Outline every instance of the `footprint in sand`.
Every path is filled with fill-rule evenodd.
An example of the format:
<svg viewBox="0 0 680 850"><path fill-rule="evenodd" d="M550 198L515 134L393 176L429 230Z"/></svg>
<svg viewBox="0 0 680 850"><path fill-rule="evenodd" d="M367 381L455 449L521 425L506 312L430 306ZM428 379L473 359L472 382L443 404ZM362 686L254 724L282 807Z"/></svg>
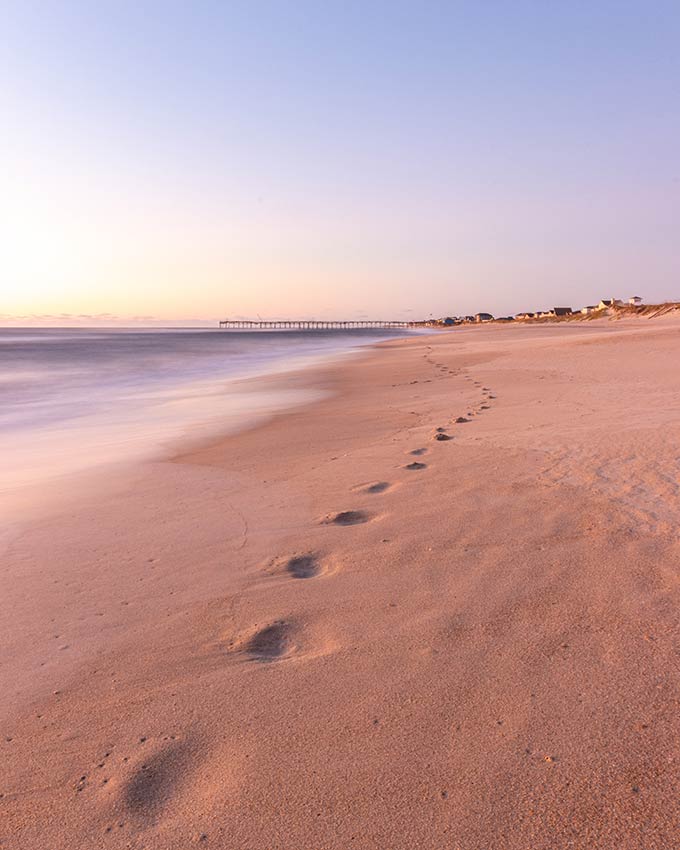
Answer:
<svg viewBox="0 0 680 850"><path fill-rule="evenodd" d="M258 625L230 642L227 647L229 652L244 656L245 660L266 664L282 663L291 659L298 660L309 659L330 653L336 649L337 645L324 628L292 618L275 620L264 625Z"/></svg>
<svg viewBox="0 0 680 850"><path fill-rule="evenodd" d="M146 758L122 787L121 799L124 806L131 814L142 815L152 814L166 804L173 794L177 783L183 774L184 762L181 746L170 746Z"/></svg>
<svg viewBox="0 0 680 850"><path fill-rule="evenodd" d="M113 751L106 753L93 771L80 777L75 789L87 796L94 794L113 812L112 823L104 829L108 833L126 828L131 823L134 829L153 821L172 800L180 784L184 782L190 769L190 751L185 742L176 740L174 734L155 740L150 740L144 736L122 757Z"/></svg>
<svg viewBox="0 0 680 850"><path fill-rule="evenodd" d="M427 465L421 462L415 462L415 461L403 467L408 470L421 470L427 468Z"/></svg>
<svg viewBox="0 0 680 850"><path fill-rule="evenodd" d="M342 526L348 526L362 524L369 522L373 517L370 513L360 510L346 510L330 516L323 520L323 524L332 524Z"/></svg>
<svg viewBox="0 0 680 850"><path fill-rule="evenodd" d="M422 447L424 448L420 448L412 450L407 453L414 456L421 456L427 453L427 448Z"/></svg>
<svg viewBox="0 0 680 850"><path fill-rule="evenodd" d="M467 417L458 416L455 421L457 424L466 423L470 421Z"/></svg>
<svg viewBox="0 0 680 850"><path fill-rule="evenodd" d="M447 441L453 439L453 437L447 434L442 432L439 432L434 435L434 439L437 441Z"/></svg>
<svg viewBox="0 0 680 850"><path fill-rule="evenodd" d="M378 481L373 483L358 485L350 489L354 492L359 492L369 494L378 494L383 493L392 488L393 485L389 482L383 481Z"/></svg>
<svg viewBox="0 0 680 850"><path fill-rule="evenodd" d="M282 621L275 621L257 631L246 640L239 649L255 660L266 662L276 661L290 656L298 650L298 644L296 638L297 628L293 623Z"/></svg>
<svg viewBox="0 0 680 850"><path fill-rule="evenodd" d="M307 551L275 557L262 564L262 569L268 574L279 577L286 574L296 579L308 579L327 574L332 568L327 558L314 551Z"/></svg>
<svg viewBox="0 0 680 850"><path fill-rule="evenodd" d="M294 578L301 579L306 579L315 577L319 575L323 572L323 566L316 555L311 553L292 557L286 564L286 569Z"/></svg>

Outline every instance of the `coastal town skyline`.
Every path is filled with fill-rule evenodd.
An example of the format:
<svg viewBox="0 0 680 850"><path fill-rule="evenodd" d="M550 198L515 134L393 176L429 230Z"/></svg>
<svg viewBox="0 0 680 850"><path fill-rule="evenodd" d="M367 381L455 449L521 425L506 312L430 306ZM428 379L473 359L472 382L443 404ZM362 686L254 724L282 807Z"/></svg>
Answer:
<svg viewBox="0 0 680 850"><path fill-rule="evenodd" d="M575 318L608 316L612 314L634 314L642 309L662 311L677 307L680 302L673 300L644 303L642 296L632 296L622 299L612 296L581 307L557 306L501 314L475 310L470 313L446 312L439 316L432 314L418 317L370 316L363 312L350 317L304 315L296 317L289 313L276 316L257 316L235 315L217 320L187 321L183 324L169 322L149 316L127 318L108 314L75 316L67 314L17 317L13 322L0 314L0 327L72 327L165 328L207 328L246 329L342 329L353 330L363 327L440 327L496 321L504 322L556 318Z"/></svg>

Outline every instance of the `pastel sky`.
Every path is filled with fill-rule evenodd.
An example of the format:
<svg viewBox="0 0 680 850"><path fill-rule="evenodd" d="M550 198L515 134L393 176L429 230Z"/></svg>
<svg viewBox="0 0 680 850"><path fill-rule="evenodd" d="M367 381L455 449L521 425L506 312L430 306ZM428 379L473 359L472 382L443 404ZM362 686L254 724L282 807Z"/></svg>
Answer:
<svg viewBox="0 0 680 850"><path fill-rule="evenodd" d="M680 3L653 0L409 2L366 0L270 2L124 2L74 2L2 2L0 58L0 322L212 322L224 316L413 318L488 310L497 314L564 304L578 307L611 296L641 295L648 301L680 298Z"/></svg>

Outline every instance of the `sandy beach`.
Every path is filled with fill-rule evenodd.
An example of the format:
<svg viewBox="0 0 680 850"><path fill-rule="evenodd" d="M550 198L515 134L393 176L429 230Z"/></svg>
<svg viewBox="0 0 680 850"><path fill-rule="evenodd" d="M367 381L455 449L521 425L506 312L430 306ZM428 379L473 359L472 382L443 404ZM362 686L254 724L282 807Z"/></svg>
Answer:
<svg viewBox="0 0 680 850"><path fill-rule="evenodd" d="M678 846L680 774L680 322L669 319L461 329L382 343L354 360L288 376L290 387L315 387L328 396L237 435L183 448L164 461L140 463L132 475L32 520L2 544L0 743L0 847L10 850L182 850L194 846L232 850L567 850L667 850Z"/></svg>

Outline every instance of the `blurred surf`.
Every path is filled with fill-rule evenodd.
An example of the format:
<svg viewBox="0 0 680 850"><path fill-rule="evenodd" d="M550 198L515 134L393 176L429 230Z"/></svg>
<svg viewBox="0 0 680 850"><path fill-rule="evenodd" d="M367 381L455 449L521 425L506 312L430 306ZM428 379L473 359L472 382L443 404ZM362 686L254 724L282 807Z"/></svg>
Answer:
<svg viewBox="0 0 680 850"><path fill-rule="evenodd" d="M318 394L312 389L290 389L268 380L266 389L242 383L243 378L281 373L357 350L360 346L405 332L375 331L285 331L242 332L207 329L4 329L0 329L0 441L3 469L1 493L73 472L81 472L113 462L158 454L179 438L238 430L254 420L313 399Z"/></svg>

